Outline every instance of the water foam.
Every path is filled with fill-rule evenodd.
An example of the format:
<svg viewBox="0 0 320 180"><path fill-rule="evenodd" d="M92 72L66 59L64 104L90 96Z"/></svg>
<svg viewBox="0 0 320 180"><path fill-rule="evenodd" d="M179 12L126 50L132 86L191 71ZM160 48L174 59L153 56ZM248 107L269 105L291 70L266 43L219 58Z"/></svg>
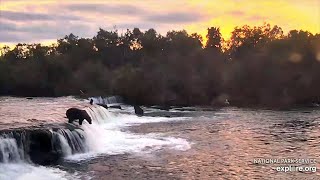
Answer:
<svg viewBox="0 0 320 180"><path fill-rule="evenodd" d="M52 168L41 166L36 166L32 164L27 163L26 159L24 159L23 154L23 150L18 147L16 139L9 136L0 136L0 180L24 180L28 179L39 180L48 180L46 179L55 180L80 179L76 175L72 175L68 173L57 168Z"/></svg>
<svg viewBox="0 0 320 180"><path fill-rule="evenodd" d="M0 179L3 180L26 180L30 179L35 180L64 180L75 179L79 179L76 174L70 174L65 171L55 168L40 166L35 166L30 164L24 163L8 163L4 164L0 163Z"/></svg>
<svg viewBox="0 0 320 180"><path fill-rule="evenodd" d="M18 146L16 142L16 139L13 138L3 137L0 136L0 162L6 163L13 162L20 162L21 160L21 156L19 151Z"/></svg>
<svg viewBox="0 0 320 180"><path fill-rule="evenodd" d="M81 128L85 131L86 141L89 148L88 152L80 154L74 154L65 158L69 160L82 160L105 154L113 154L111 155L127 153L147 153L164 148L166 148L184 151L185 150L190 149L190 144L186 139L171 137L167 137L163 134L157 134L153 133L145 134L135 134L124 130L125 127L146 123L165 122L169 121L184 120L188 118L177 118L155 117L141 117L131 114L112 113L100 106L92 106L86 110L92 118L93 124L84 123Z"/></svg>
<svg viewBox="0 0 320 180"><path fill-rule="evenodd" d="M145 117L139 117L133 114L125 114L114 112L110 112L102 107L98 106L91 106L86 109L92 119L94 124L89 124L85 121L81 128L71 131L67 129L61 129L56 132L52 132L60 144L62 152L66 160L78 161L87 160L102 155L112 155L128 153L140 153L144 154L153 152L165 148L184 151L190 148L190 144L186 139L172 137L168 137L163 134L156 133L142 134L136 134L126 131L125 127L147 123L163 122L179 120L184 120L188 118ZM39 166L33 164L29 164L23 157L23 150L19 148L15 139L9 136L7 137L0 137L0 148L1 152L0 175L0 180L22 180L27 179L42 180L46 179L55 180L80 179L76 174L71 174L58 168Z"/></svg>

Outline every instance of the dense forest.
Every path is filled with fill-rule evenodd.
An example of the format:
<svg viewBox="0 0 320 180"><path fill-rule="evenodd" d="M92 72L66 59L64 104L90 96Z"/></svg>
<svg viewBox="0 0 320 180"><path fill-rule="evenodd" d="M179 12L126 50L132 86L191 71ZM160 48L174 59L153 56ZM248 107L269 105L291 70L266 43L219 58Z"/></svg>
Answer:
<svg viewBox="0 0 320 180"><path fill-rule="evenodd" d="M223 40L219 28L213 27L207 29L206 44L198 33L188 34L185 30L179 31L170 31L164 36L152 29L142 32L138 27L120 34L117 30L109 31L100 28L96 35L92 38L82 38L72 34L57 40L56 44L46 46L39 44L17 44L13 49L6 46L1 49L0 66L0 95L29 96L51 96L80 95L81 90L86 96L103 95L120 95L129 101L141 104L178 105L202 105L219 106L224 104L227 98L231 105L240 106L264 106L273 107L320 102L320 34L315 34L305 31L292 30L286 35L280 27L264 24L260 26L251 27L247 25L235 28L229 40Z"/></svg>

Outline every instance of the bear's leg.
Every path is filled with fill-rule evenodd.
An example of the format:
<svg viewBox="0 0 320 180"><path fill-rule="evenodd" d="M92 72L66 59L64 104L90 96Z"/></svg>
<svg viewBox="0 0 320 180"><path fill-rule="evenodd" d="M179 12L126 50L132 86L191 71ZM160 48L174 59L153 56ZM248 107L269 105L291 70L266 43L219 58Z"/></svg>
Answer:
<svg viewBox="0 0 320 180"><path fill-rule="evenodd" d="M87 119L86 119L88 123L89 121L89 124L92 124L92 121Z"/></svg>
<svg viewBox="0 0 320 180"><path fill-rule="evenodd" d="M69 119L68 122L68 123L72 123L74 121L70 118L67 119Z"/></svg>
<svg viewBox="0 0 320 180"><path fill-rule="evenodd" d="M82 123L84 119L79 119L79 125L82 125Z"/></svg>

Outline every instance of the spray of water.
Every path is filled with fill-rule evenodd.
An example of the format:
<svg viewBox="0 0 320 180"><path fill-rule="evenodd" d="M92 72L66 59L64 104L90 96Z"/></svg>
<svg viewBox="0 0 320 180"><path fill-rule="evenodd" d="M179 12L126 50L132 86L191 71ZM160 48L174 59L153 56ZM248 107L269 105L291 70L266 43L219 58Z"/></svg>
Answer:
<svg viewBox="0 0 320 180"><path fill-rule="evenodd" d="M5 137L0 137L0 162L6 163L13 162L20 162L21 160L21 156L19 152L18 146L16 140L17 139Z"/></svg>
<svg viewBox="0 0 320 180"><path fill-rule="evenodd" d="M91 106L85 109L93 119L93 124L89 124L85 121L82 126L73 130L65 129L60 129L53 133L53 144L58 144L65 159L69 160L78 161L95 157L99 155L104 155L130 153L147 153L164 148L168 148L178 150L186 150L190 148L190 144L187 140L179 138L169 137L162 134L134 134L125 130L125 127L145 123L160 122L176 120L184 120L184 118L145 117L139 117L133 114L125 114L113 113L99 106ZM25 150L22 144L17 143L16 139L9 135L0 137L0 179L35 179L77 179L76 175L72 175L66 172L56 168L37 166L31 164L25 159L24 154Z"/></svg>
<svg viewBox="0 0 320 180"><path fill-rule="evenodd" d="M146 153L165 148L175 149L183 151L190 148L190 143L184 139L171 137L167 137L162 134L134 134L127 131L123 128L126 127L146 123L161 122L187 119L185 118L176 118L154 117L139 117L133 114L118 114L110 112L104 108L99 106L90 106L92 107L85 109L92 118L93 124L84 123L81 128L82 128L85 134L88 150L86 153L74 154L66 158L70 160L81 160L94 157L98 155L105 154L141 153Z"/></svg>

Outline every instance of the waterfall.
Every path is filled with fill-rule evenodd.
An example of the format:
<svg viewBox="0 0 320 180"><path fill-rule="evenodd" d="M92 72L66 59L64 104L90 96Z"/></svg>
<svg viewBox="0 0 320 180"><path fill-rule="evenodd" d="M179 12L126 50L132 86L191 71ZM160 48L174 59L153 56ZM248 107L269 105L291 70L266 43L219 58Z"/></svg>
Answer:
<svg viewBox="0 0 320 180"><path fill-rule="evenodd" d="M30 136L29 132L25 133L25 132L14 131L4 134L0 134L0 180L7 180L37 179L50 179L54 180L63 179L80 179L75 174L71 174L61 169L53 167L47 167L36 165L31 162L29 158L27 153L31 152L30 145L30 140L28 139ZM44 154L34 154L39 158L43 158L44 159L48 157ZM23 155L26 153L27 156Z"/></svg>
<svg viewBox="0 0 320 180"><path fill-rule="evenodd" d="M93 148L89 146L93 143L88 141L88 135L91 141L95 139L96 130L91 126L84 123L81 127L77 128L77 127L70 129L59 128L55 129L19 129L0 134L0 163L32 162L38 164L45 165L57 162L61 158L76 154L86 153L100 145L98 144ZM112 118L112 115L104 108L100 106L89 106L86 110L91 117L94 123L98 126L105 123Z"/></svg>
<svg viewBox="0 0 320 180"><path fill-rule="evenodd" d="M12 137L1 137L0 135L0 163L21 162L19 161L23 161L22 160L19 148L18 147L16 139L15 139Z"/></svg>
<svg viewBox="0 0 320 180"><path fill-rule="evenodd" d="M95 104L119 104L123 103L123 101L122 97L118 96L114 96L104 97L98 96L100 97L90 97L89 100L92 99Z"/></svg>
<svg viewBox="0 0 320 180"><path fill-rule="evenodd" d="M38 164L45 165L55 163L60 159L64 157L79 153L84 153L89 151L89 147L86 141L86 135L84 131L80 129L68 130L70 129L55 129L54 131L50 129L29 129L25 130L18 130L7 133L0 134L0 163L9 163L28 162L32 162Z"/></svg>
<svg viewBox="0 0 320 180"><path fill-rule="evenodd" d="M60 141L60 146L64 155L67 156L72 154L88 152L89 148L86 143L85 135L83 131L79 129L76 129L72 131L68 129L60 129L57 131L57 135Z"/></svg>
<svg viewBox="0 0 320 180"><path fill-rule="evenodd" d="M105 98L105 103L108 104L113 104L122 103L122 98L119 96L113 96Z"/></svg>
<svg viewBox="0 0 320 180"><path fill-rule="evenodd" d="M66 156L72 155L72 150L67 140L62 134L54 132L55 136L56 137L57 137L60 144L60 145L63 155L63 156L67 157Z"/></svg>
<svg viewBox="0 0 320 180"><path fill-rule="evenodd" d="M93 107L88 107L86 110L89 115L92 119L93 122L96 123L102 124L113 119L114 116L107 110L104 108L100 106L91 106Z"/></svg>
<svg viewBox="0 0 320 180"><path fill-rule="evenodd" d="M131 124L140 123L153 122L155 118L145 117L139 117L131 113L132 108L130 106L130 112L121 112L109 110L97 105L88 105L84 108L92 119L92 125L86 121L79 127L77 122L73 125L67 123L55 124L46 126L20 127L20 128L0 130L0 179L77 179L78 173L70 174L60 167L67 161L80 161L85 160L106 154L114 154L133 153L153 149L159 149L162 147L169 147L170 144L189 144L186 142L181 142L177 140L166 139L162 137L157 137L157 135L145 135L133 134L121 128ZM99 100L106 104L123 102L120 97L102 98Z"/></svg>
<svg viewBox="0 0 320 180"><path fill-rule="evenodd" d="M88 105L85 109L91 118L93 123L89 125L85 120L83 125L81 126L67 124L65 128L25 128L7 131L0 134L0 165L19 162L27 163L31 162L40 165L50 165L59 163L60 159L75 160L79 160L84 159L102 154L114 154L145 151L145 149L159 149L164 146L168 147L171 146L178 149L187 149L191 147L186 140L177 138L167 138L154 134L149 134L141 135L123 131L123 127L145 123L159 122L173 120L175 118L155 117L139 117L133 114L127 113L126 114L114 112L110 112L106 109L98 105Z"/></svg>

